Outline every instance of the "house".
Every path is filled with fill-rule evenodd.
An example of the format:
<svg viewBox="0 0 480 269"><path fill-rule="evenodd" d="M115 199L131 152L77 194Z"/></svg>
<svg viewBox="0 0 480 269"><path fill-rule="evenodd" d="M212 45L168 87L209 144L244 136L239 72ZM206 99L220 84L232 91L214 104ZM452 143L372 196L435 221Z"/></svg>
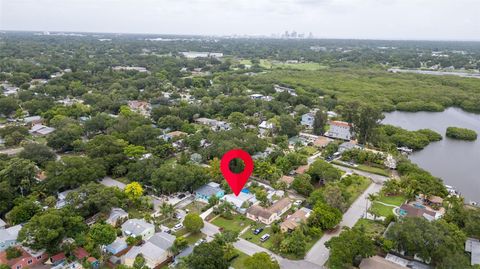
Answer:
<svg viewBox="0 0 480 269"><path fill-rule="evenodd" d="M64 252L61 252L57 254L50 257L45 264L50 264L48 265L56 266L62 264L66 261L66 257Z"/></svg>
<svg viewBox="0 0 480 269"><path fill-rule="evenodd" d="M67 190L59 193L58 192L57 199L56 208L59 209L65 207L67 203L66 199L69 193L75 190Z"/></svg>
<svg viewBox="0 0 480 269"><path fill-rule="evenodd" d="M287 232L295 230L300 224L306 222L306 221L310 215L312 210L304 207L302 207L294 213L286 218L280 225L282 232Z"/></svg>
<svg viewBox="0 0 480 269"><path fill-rule="evenodd" d="M279 93L283 92L287 92L291 95L293 96L297 96L295 89L290 88L278 85L274 85L274 88L275 92Z"/></svg>
<svg viewBox="0 0 480 269"><path fill-rule="evenodd" d="M22 227L21 225L17 225L4 229L0 229L0 251L2 251L8 248L9 247L17 245L17 240L18 234Z"/></svg>
<svg viewBox="0 0 480 269"><path fill-rule="evenodd" d="M295 174L304 174L309 168L309 166L307 165L301 165L303 166L299 166L295 171Z"/></svg>
<svg viewBox="0 0 480 269"><path fill-rule="evenodd" d="M420 269L432 269L434 268L426 264L416 260L409 260L389 253L389 254L386 255L385 260L400 266L403 268Z"/></svg>
<svg viewBox="0 0 480 269"><path fill-rule="evenodd" d="M329 119L338 117L338 114L336 112L332 111L327 111L327 115Z"/></svg>
<svg viewBox="0 0 480 269"><path fill-rule="evenodd" d="M252 204L256 203L257 201L254 195L241 191L237 197L233 194L229 194L225 195L222 199L223 200L230 203L234 208L237 212L244 214L246 211L249 205Z"/></svg>
<svg viewBox="0 0 480 269"><path fill-rule="evenodd" d="M128 213L124 210L121 208L112 208L110 212L109 216L105 222L115 227L120 222L123 220L128 219Z"/></svg>
<svg viewBox="0 0 480 269"><path fill-rule="evenodd" d="M105 245L105 250L110 253L114 255L115 255L128 248L128 243L127 245L125 237L117 237L115 241L110 244L106 246Z"/></svg>
<svg viewBox="0 0 480 269"><path fill-rule="evenodd" d="M201 200L205 202L208 202L209 198L214 195L218 197L218 198L222 198L225 194L224 190L220 188L220 184L214 182L210 182L210 183L204 185L196 190L194 191L196 199Z"/></svg>
<svg viewBox="0 0 480 269"><path fill-rule="evenodd" d="M250 95L249 95L252 100L261 100L264 96L265 95L259 94L252 94Z"/></svg>
<svg viewBox="0 0 480 269"><path fill-rule="evenodd" d="M477 239L469 238L466 240L465 247L465 251L471 253L471 265L480 265L480 241Z"/></svg>
<svg viewBox="0 0 480 269"><path fill-rule="evenodd" d="M28 248L19 248L17 249L21 251L21 256L13 259L7 259L7 255L5 251L0 252L0 264L4 264L13 269L25 269L34 267L34 266L42 264L47 258L49 256L43 251L34 251Z"/></svg>
<svg viewBox="0 0 480 269"><path fill-rule="evenodd" d="M313 128L314 120L315 120L315 116L312 112L308 112L310 113L303 114L301 118L301 125L303 125L307 127L308 128Z"/></svg>
<svg viewBox="0 0 480 269"><path fill-rule="evenodd" d="M183 137L188 135L187 133L179 131L174 131L160 136L163 140L168 141L170 141L174 139L175 138Z"/></svg>
<svg viewBox="0 0 480 269"><path fill-rule="evenodd" d="M321 136L319 136L313 143L314 146L318 148L324 148L333 141L332 139L327 137Z"/></svg>
<svg viewBox="0 0 480 269"><path fill-rule="evenodd" d="M29 116L31 117L27 117L23 118L23 122L27 125L31 125L30 126L37 124L41 124L42 123L42 119L41 116Z"/></svg>
<svg viewBox="0 0 480 269"><path fill-rule="evenodd" d="M100 267L100 263L99 262L96 258L92 257L88 257L86 261L86 262L91 265L89 266L93 269L98 269Z"/></svg>
<svg viewBox="0 0 480 269"><path fill-rule="evenodd" d="M361 269L403 269L406 268L397 264L387 260L384 258L380 256L374 256L372 257L363 259L360 264L359 267Z"/></svg>
<svg viewBox="0 0 480 269"><path fill-rule="evenodd" d="M149 72L145 67L129 66L116 66L111 68L113 69L111 70L118 71L137 71L143 73L149 73Z"/></svg>
<svg viewBox="0 0 480 269"><path fill-rule="evenodd" d="M122 224L122 232L124 236L130 236L134 237L141 236L143 240L147 240L151 237L152 237L155 231L155 226L152 224L147 222L143 219L131 219Z"/></svg>
<svg viewBox="0 0 480 269"><path fill-rule="evenodd" d="M341 121L330 121L329 124L329 129L325 134L325 136L336 139L346 140L350 140L353 136L351 130L351 126L349 123Z"/></svg>
<svg viewBox="0 0 480 269"><path fill-rule="evenodd" d="M350 141L349 142L345 142L339 145L338 152L342 153L349 150L356 149L360 149L362 148L355 143L356 142Z"/></svg>
<svg viewBox="0 0 480 269"><path fill-rule="evenodd" d="M90 255L84 248L80 247L73 251L73 255L74 255L76 259L80 261L90 256Z"/></svg>
<svg viewBox="0 0 480 269"><path fill-rule="evenodd" d="M213 119L203 118L199 118L195 120L195 121L200 124L211 127L212 130L215 131L221 131L230 130L231 128L230 124L226 122Z"/></svg>
<svg viewBox="0 0 480 269"><path fill-rule="evenodd" d="M290 176L283 175L279 180L280 182L284 182L287 186L287 187L291 187L290 186L293 182L294 181L294 177Z"/></svg>
<svg viewBox="0 0 480 269"><path fill-rule="evenodd" d="M272 134L275 127L274 124L266 121L262 121L259 125L258 127L259 129L260 136L264 137Z"/></svg>
<svg viewBox="0 0 480 269"><path fill-rule="evenodd" d="M272 204L269 208L265 209L259 205L255 205L249 208L246 212L246 217L255 221L259 221L267 225L269 225L280 218L280 216L290 209L292 205L290 199L285 197L279 200Z"/></svg>
<svg viewBox="0 0 480 269"><path fill-rule="evenodd" d="M37 136L45 136L55 131L55 128L50 127L40 124L34 124L29 131L30 134Z"/></svg>
<svg viewBox="0 0 480 269"><path fill-rule="evenodd" d="M150 103L143 101L139 101L135 100L133 101L128 101L128 106L131 110L144 116L148 116L150 115L151 107Z"/></svg>
<svg viewBox="0 0 480 269"><path fill-rule="evenodd" d="M145 259L145 265L150 268L156 268L170 259L172 255L169 249L173 244L176 237L167 233L163 232L159 232L150 238L146 243L141 246L136 246L131 248L122 258L122 264L129 266L133 266L136 257L141 253Z"/></svg>
<svg viewBox="0 0 480 269"><path fill-rule="evenodd" d="M428 220L431 221L437 219L437 213L433 211L426 209L425 206L418 205L404 204L402 205L401 205L398 211L399 215L403 217L423 217Z"/></svg>

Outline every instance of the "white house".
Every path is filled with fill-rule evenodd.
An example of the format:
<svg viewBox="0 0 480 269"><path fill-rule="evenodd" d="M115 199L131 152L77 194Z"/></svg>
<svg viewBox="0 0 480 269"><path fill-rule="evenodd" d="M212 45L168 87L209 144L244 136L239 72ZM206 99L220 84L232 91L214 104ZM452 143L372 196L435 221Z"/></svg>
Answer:
<svg viewBox="0 0 480 269"><path fill-rule="evenodd" d="M346 140L351 140L353 135L352 136L351 126L349 123L341 121L330 121L329 124L330 128L329 129L325 134L325 136L332 138Z"/></svg>
<svg viewBox="0 0 480 269"><path fill-rule="evenodd" d="M30 134L37 136L45 136L55 131L55 128L46 126L41 124L34 124L29 131Z"/></svg>
<svg viewBox="0 0 480 269"><path fill-rule="evenodd" d="M235 194L228 194L226 195L221 199L232 204L235 210L243 214L244 214L249 206L243 207L244 205L248 205L255 204L257 201L254 195L253 195L249 193L239 192L241 193L237 196L233 195Z"/></svg>
<svg viewBox="0 0 480 269"><path fill-rule="evenodd" d="M143 240L147 240L153 236L155 232L155 226L152 224L147 222L143 219L131 219L122 224L122 232L124 236L130 236L134 237L141 236Z"/></svg>
<svg viewBox="0 0 480 269"><path fill-rule="evenodd" d="M128 219L128 213L124 210L121 208L112 208L109 216L105 223L107 223L113 226L117 226L116 225L119 220L123 220Z"/></svg>
<svg viewBox="0 0 480 269"><path fill-rule="evenodd" d="M18 234L22 227L21 225L15 225L17 226L13 226L6 229L0 229L0 251L3 251L9 247L17 245L17 240Z"/></svg>
<svg viewBox="0 0 480 269"><path fill-rule="evenodd" d="M262 121L259 125L258 127L259 129L260 136L264 137L272 134L274 129L274 124L266 121Z"/></svg>
<svg viewBox="0 0 480 269"><path fill-rule="evenodd" d="M259 205L255 205L249 208L246 212L246 217L255 221L259 221L267 225L269 225L280 218L280 216L290 209L292 204L289 198L284 198L274 203L268 208L264 208Z"/></svg>
<svg viewBox="0 0 480 269"><path fill-rule="evenodd" d="M301 125L307 126L309 128L313 128L314 121L315 117L315 114L311 112L308 113L304 114L303 113L301 120Z"/></svg>
<svg viewBox="0 0 480 269"><path fill-rule="evenodd" d="M210 126L213 131L221 131L230 130L231 128L230 124L226 122L213 119L203 118L199 118L195 120L198 123L203 125Z"/></svg>
<svg viewBox="0 0 480 269"><path fill-rule="evenodd" d="M152 236L146 243L141 246L136 246L131 248L122 258L122 264L129 266L133 266L136 257L141 253L145 259L145 263L147 267L152 268L156 268L168 259L172 255L169 249L173 244L176 237L167 233L163 232L159 232Z"/></svg>

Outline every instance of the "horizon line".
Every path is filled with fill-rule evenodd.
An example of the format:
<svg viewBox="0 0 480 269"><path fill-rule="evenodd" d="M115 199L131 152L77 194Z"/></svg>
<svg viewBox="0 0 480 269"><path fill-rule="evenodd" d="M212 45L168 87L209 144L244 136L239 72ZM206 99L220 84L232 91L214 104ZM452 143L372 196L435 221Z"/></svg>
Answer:
<svg viewBox="0 0 480 269"><path fill-rule="evenodd" d="M33 33L37 32L44 33L44 32L55 33L100 34L121 35L146 35L169 36L182 36L205 37L225 38L230 37L248 38L267 39L294 40L342 40L387 41L409 41L432 42L480 42L480 39L423 39L407 38L403 39L399 38L382 38L360 37L322 37L314 36L311 38L307 37L301 38L291 38L273 37L272 34L234 34L236 33L228 34L179 34L136 32L115 32L79 31L57 30L23 30L1 29L0 27L0 32L20 32Z"/></svg>

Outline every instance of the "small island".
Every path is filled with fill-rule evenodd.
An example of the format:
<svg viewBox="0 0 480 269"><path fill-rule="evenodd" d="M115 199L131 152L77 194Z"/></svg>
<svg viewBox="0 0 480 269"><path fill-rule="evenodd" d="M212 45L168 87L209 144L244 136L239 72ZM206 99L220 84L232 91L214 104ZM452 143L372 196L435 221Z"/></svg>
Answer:
<svg viewBox="0 0 480 269"><path fill-rule="evenodd" d="M446 132L446 136L450 138L456 139L463 140L473 141L477 139L477 133L473 130L468 129L464 128L454 127L448 127Z"/></svg>

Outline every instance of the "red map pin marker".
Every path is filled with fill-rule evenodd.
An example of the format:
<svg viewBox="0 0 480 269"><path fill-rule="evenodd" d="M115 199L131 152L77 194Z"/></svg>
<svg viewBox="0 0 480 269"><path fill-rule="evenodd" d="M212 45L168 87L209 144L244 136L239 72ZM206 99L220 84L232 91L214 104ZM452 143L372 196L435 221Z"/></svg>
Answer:
<svg viewBox="0 0 480 269"><path fill-rule="evenodd" d="M254 164L252 159L250 155L246 152L240 149L233 149L224 154L221 160L220 167L222 173L227 182L236 196L240 193L244 185L245 185L254 169ZM237 158L240 159L244 162L244 170L240 173L235 173L231 171L229 165L230 161Z"/></svg>

